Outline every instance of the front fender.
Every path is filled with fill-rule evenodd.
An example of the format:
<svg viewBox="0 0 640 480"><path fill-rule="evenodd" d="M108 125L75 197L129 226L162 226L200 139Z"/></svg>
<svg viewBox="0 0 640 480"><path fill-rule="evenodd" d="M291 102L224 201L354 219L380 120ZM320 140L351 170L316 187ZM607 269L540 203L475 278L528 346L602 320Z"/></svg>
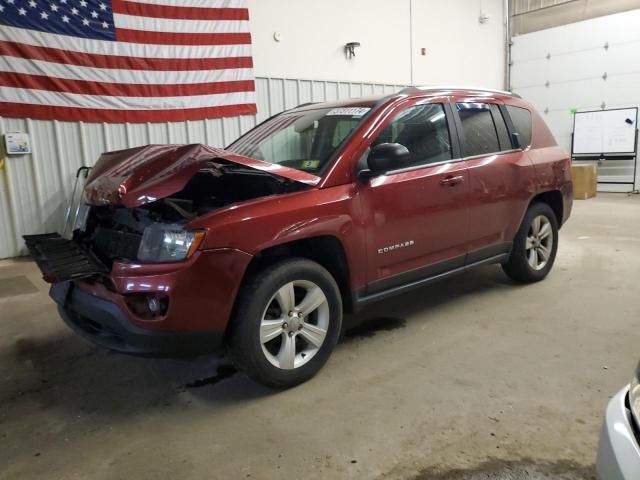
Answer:
<svg viewBox="0 0 640 480"><path fill-rule="evenodd" d="M321 189L313 189L286 195L270 197L259 201L214 213L192 222L193 228L205 228L208 232L204 248L233 248L255 255L264 250L279 245L318 236L331 236L336 238L343 246L350 268L353 273L352 282L356 287L364 284L364 266L366 262L365 253L360 246L364 244L364 232L362 224L359 199L355 184L348 184Z"/></svg>

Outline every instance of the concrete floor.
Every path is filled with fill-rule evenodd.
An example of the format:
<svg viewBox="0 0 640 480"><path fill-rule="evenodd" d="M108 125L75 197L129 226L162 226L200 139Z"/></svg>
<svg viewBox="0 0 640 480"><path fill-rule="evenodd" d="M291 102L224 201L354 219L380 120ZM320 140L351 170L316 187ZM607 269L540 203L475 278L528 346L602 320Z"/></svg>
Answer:
<svg viewBox="0 0 640 480"><path fill-rule="evenodd" d="M273 392L256 385L218 359L159 360L128 357L99 350L70 332L58 317L32 262L0 261L0 278L25 286L24 276L38 288L0 299L0 479L143 479L330 478L369 479L592 478L597 436L604 407L609 397L627 382L640 355L638 275L640 268L640 196L602 195L595 199L576 202L573 216L562 232L556 267L545 282L528 286L513 285L497 267L488 267L374 306L357 319L366 323L350 329L323 371L313 381L287 392Z"/></svg>

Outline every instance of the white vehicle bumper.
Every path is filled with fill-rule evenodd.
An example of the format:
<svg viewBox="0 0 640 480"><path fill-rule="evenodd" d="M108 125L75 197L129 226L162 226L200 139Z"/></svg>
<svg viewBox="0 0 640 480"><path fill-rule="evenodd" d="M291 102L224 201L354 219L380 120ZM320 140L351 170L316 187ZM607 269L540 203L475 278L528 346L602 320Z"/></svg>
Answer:
<svg viewBox="0 0 640 480"><path fill-rule="evenodd" d="M610 401L607 407L604 422L601 430L596 464L597 468L598 478L602 480L635 480L640 479L640 448L634 429L632 415L626 404L628 385L615 395Z"/></svg>

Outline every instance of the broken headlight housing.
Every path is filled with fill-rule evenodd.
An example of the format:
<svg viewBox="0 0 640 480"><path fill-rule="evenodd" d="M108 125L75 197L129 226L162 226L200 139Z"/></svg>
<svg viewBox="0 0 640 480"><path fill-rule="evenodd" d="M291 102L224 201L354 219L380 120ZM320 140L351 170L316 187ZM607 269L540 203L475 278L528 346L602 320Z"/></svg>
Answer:
<svg viewBox="0 0 640 480"><path fill-rule="evenodd" d="M184 260L192 256L198 248L204 239L205 233L202 231L190 231L184 230L182 226L177 224L159 224L155 223L145 228L138 251L138 260L142 262L156 263L173 262Z"/></svg>
<svg viewBox="0 0 640 480"><path fill-rule="evenodd" d="M636 423L636 425L640 426L640 363L635 372L630 384L629 389L629 403L632 414Z"/></svg>

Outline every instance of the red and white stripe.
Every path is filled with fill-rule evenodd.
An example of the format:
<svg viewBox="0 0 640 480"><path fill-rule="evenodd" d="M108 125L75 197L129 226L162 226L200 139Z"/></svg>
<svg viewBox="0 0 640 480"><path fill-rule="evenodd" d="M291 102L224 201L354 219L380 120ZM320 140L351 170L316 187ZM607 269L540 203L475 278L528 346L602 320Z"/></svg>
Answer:
<svg viewBox="0 0 640 480"><path fill-rule="evenodd" d="M256 113L255 92L247 0L112 0L117 41L94 40L5 26L0 29L0 116L12 116L67 120L123 122L174 121L252 114Z"/></svg>

